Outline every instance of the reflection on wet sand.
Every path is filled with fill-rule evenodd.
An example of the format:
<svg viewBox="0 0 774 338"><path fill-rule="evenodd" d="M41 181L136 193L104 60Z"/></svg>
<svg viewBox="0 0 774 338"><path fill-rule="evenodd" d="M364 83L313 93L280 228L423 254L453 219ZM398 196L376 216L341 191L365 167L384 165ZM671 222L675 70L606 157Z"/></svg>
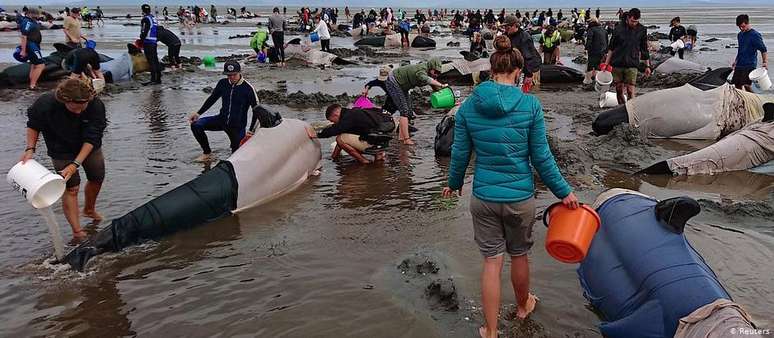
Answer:
<svg viewBox="0 0 774 338"><path fill-rule="evenodd" d="M690 194L691 192L712 195L708 198L751 199L763 200L768 198L770 193L774 190L774 176L753 173L748 171L736 171L711 175L680 176L660 175L644 175L640 178L646 183L641 188L643 192L647 194L649 190L657 190L655 187L683 192Z"/></svg>

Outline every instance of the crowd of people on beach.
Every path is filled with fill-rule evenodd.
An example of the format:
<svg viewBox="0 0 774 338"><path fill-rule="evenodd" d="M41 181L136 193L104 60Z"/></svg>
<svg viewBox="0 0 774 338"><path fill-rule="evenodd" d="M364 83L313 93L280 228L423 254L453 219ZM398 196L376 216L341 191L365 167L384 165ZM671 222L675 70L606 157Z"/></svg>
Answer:
<svg viewBox="0 0 774 338"><path fill-rule="evenodd" d="M403 8L395 12L390 8L354 11L344 7L344 22L350 29L359 28L364 32L401 33L407 43L409 33L429 33L431 22L448 22L452 29L470 37L469 54L490 59L490 80L478 84L456 113L455 134L445 196L460 195L469 163L476 162L470 208L477 244L484 258L481 284L485 325L480 328L481 337L496 337L500 295L500 276L506 255L511 256L511 278L517 301L516 317L525 318L534 310L538 298L530 293L528 253L533 244L532 233L535 210L533 168L548 189L570 209L580 206L571 186L564 179L548 145L541 101L529 92L540 84L540 65L561 63L562 27L574 30L573 42L584 46L588 60L588 77L592 79L597 71L611 71L619 105L636 97L635 89L642 62L645 78L652 74L647 29L639 22L643 14L636 8L618 11L612 23L602 21L599 9L571 9L568 16L561 10L530 11L458 10L439 9L417 10L412 18ZM67 187L62 206L75 237L86 237L81 227L78 200L81 166L86 175L84 216L101 220L95 204L105 177L105 157L101 149L106 122L106 108L92 85L91 79L104 79L94 41L88 39L81 30L82 24L103 18L99 5L93 13L84 6L65 9L63 44L72 49L66 63L72 74L51 92L44 93L29 107L25 147L21 162L34 158L41 133L55 168L65 178ZM383 108L348 108L336 103L325 108L324 118L332 123L321 131L308 130L309 138L336 137L335 159L343 150L363 165L384 160L385 134L396 133L402 145L414 145L411 137L416 110L410 92L428 85L435 91L449 87L440 81L442 59L430 58L419 63L399 66L379 66L377 78L365 84L364 97L376 86L388 94ZM214 160L206 131L225 131L232 153L256 131L260 104L254 87L242 75L243 64L231 59L223 65L224 78L219 80L199 110L188 115L191 131L203 153L195 160L206 163ZM148 85L161 84L163 66L158 58L157 43L166 44L171 68L180 68L180 39L157 20L158 10L142 4L139 36L133 45L142 50L151 70ZM752 29L748 15L737 16L739 50L734 62L734 86L750 90L749 73L758 67L758 52L762 58L762 67L768 67L767 51L760 33ZM30 63L29 89L36 90L43 67L42 42L39 21L43 13L37 8L25 8L18 15L20 38L19 58ZM258 57L274 54L278 66L286 66L285 34L290 28L287 8L274 7L265 25L260 23L249 44ZM330 52L331 32L340 30L338 8L301 8L296 12L299 31L317 35L323 52ZM678 16L671 21L670 42L682 41L682 46L671 51L681 58L696 45L698 32L696 26L683 27ZM217 9L213 4L208 11L198 6L178 7L177 19L187 24L218 23ZM254 15L242 7L240 13L231 7L225 12L234 17ZM220 100L221 109L217 115L202 116ZM167 6L161 10L165 23L170 18ZM536 44L532 31L541 34Z"/></svg>

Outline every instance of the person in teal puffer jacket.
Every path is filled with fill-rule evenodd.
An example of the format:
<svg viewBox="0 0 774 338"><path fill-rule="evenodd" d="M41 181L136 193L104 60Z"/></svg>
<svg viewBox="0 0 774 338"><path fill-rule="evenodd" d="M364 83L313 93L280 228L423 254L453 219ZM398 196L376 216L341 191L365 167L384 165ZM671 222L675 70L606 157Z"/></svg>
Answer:
<svg viewBox="0 0 774 338"><path fill-rule="evenodd" d="M448 185L443 192L444 197L451 197L455 191L461 191L466 170L472 151L476 154L472 196L470 204L475 239L484 258L484 268L482 274L482 301L486 326L480 328L481 337L496 337L500 295L500 275L506 253L511 256L511 277L517 299L517 317L526 318L534 309L538 298L529 293L529 270L527 254L532 245L532 228L535 210L532 166L536 169L543 182L569 208L578 208L578 201L569 185L562 176L547 143L545 126L541 104L535 96L525 94L515 85L525 61L520 53L512 48L509 40L502 36L495 40L496 51L490 58L493 81L488 81L478 85L457 111L448 181Z"/></svg>

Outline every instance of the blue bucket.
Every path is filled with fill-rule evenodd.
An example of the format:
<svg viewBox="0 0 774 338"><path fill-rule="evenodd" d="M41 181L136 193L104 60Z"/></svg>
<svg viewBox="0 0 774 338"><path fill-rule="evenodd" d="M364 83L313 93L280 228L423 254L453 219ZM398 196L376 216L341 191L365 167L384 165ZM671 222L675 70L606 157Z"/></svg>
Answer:
<svg viewBox="0 0 774 338"><path fill-rule="evenodd" d="M312 32L310 35L311 42L316 42L320 40L319 34L316 32Z"/></svg>
<svg viewBox="0 0 774 338"><path fill-rule="evenodd" d="M13 54L14 59L18 61L19 62L25 63L28 61L28 57L22 58L20 54L21 54L21 46L17 46Z"/></svg>

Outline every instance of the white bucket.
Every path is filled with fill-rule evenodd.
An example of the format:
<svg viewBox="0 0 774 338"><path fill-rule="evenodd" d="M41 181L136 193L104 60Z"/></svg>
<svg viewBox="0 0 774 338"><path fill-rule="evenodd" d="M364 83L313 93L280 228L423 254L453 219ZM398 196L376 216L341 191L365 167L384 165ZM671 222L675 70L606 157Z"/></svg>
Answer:
<svg viewBox="0 0 774 338"><path fill-rule="evenodd" d="M595 91L604 93L607 92L611 85L613 81L613 76L611 72L605 71L597 71L595 79Z"/></svg>
<svg viewBox="0 0 774 338"><path fill-rule="evenodd" d="M102 92L104 90L105 86L105 81L106 80L97 78L92 80L92 85L94 89L98 94Z"/></svg>
<svg viewBox="0 0 774 338"><path fill-rule="evenodd" d="M765 91L771 88L772 84L771 80L768 75L767 68L759 68L752 71L749 75L749 79L757 84L757 85L761 90Z"/></svg>
<svg viewBox="0 0 774 338"><path fill-rule="evenodd" d="M685 47L685 44L683 40L682 39L678 39L670 45L674 52Z"/></svg>
<svg viewBox="0 0 774 338"><path fill-rule="evenodd" d="M602 108L612 108L618 106L617 94L614 92L605 92L600 95L599 102L599 107Z"/></svg>
<svg viewBox="0 0 774 338"><path fill-rule="evenodd" d="M35 160L30 159L23 164L20 162L13 166L7 174L7 182L13 186L14 190L21 192L22 196L35 208L39 209L49 207L60 199L66 189L63 177L50 171Z"/></svg>

